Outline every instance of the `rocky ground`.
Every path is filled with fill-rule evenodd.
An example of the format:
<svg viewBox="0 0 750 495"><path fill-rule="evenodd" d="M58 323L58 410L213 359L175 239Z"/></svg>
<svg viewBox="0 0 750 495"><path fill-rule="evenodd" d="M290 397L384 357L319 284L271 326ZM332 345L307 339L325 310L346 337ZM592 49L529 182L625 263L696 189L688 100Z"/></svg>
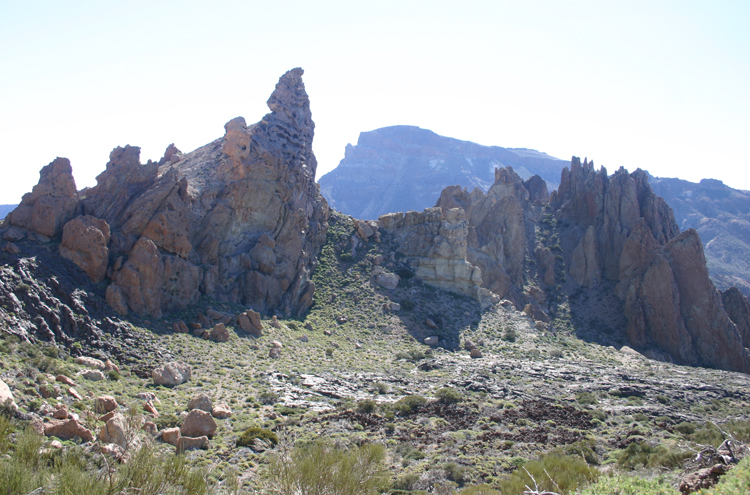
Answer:
<svg viewBox="0 0 750 495"><path fill-rule="evenodd" d="M504 479L527 461L552 452L582 457L597 470L651 476L660 474L675 485L686 472L682 461L709 444L716 446L723 441L717 425L747 442L750 407L750 379L746 374L680 366L647 358L627 347L601 345L606 339L583 338L596 332L590 325L577 336L575 322L565 321L570 312L560 310L552 327L539 328L527 314L516 310L506 300L483 311L475 300L428 287L412 275L404 258L396 256L389 238L363 244L352 252L350 240L355 228L351 218L335 213L329 222L328 238L313 277L316 288L315 304L303 319L263 319L262 337L249 336L234 319L227 323L229 341L219 342L173 331L174 322L215 324L206 316L238 315L246 309L238 305L220 304L204 296L195 308L153 320L106 317L104 306L86 315L106 331L88 338L71 335L67 344L25 343L7 332L25 318L53 275L37 264L45 259L40 251L23 287L5 282L19 302L16 308L5 303L0 375L10 388L19 407L18 418L39 420L49 428L62 405L96 436L106 426L95 412L98 396L111 395L125 418L133 410L153 423L149 435L162 450L174 450L162 432L184 424L190 400L200 394L231 411L231 417L214 412L217 429L203 449L186 451L192 465L208 468L217 483L237 475L247 491L255 489L270 455L297 442L326 437L345 447L375 441L386 445L393 490L435 490L442 485L465 486L487 483L501 488ZM173 387L154 384L149 370L172 359L191 365L190 380ZM258 441L239 447L238 440L249 427L268 428L278 435L279 446ZM92 381L91 363L74 357L110 358L120 371L111 368ZM393 289L381 287L372 273L400 273L399 285ZM92 309L102 300L103 288L93 284L81 295ZM639 463L627 453L650 448L656 453ZM63 447L84 441L74 435L61 443ZM6 256L4 271L17 270ZM457 393L445 397L446 386ZM33 271L39 284L30 284Z"/></svg>

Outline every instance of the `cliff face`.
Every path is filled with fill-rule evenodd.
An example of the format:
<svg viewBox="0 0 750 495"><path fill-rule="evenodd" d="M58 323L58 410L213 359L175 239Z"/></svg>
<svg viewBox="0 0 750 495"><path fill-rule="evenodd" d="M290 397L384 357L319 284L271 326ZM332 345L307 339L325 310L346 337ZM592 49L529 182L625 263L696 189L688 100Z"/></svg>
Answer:
<svg viewBox="0 0 750 495"><path fill-rule="evenodd" d="M337 168L320 178L321 191L334 209L361 219L375 219L384 214L399 211L420 211L432 206L444 187L458 185L472 190L477 187L486 193L494 182L494 169L510 166L525 180L537 173L553 188L557 186L561 171L566 162L532 150L485 146L437 135L431 131L411 126L394 126L361 133L356 146L347 145L345 157Z"/></svg>
<svg viewBox="0 0 750 495"><path fill-rule="evenodd" d="M595 171L593 165L574 158L570 168L563 171L560 189L551 195L551 204L563 226L570 275L580 287L594 287L604 280L616 283L615 292L620 300L627 323L626 335L632 346L645 347L654 344L680 362L695 365L704 365L746 372L750 371L750 355L745 348L750 342L744 341L740 330L724 309L721 295L710 281L705 257L698 233L693 229L680 233L671 210L662 199L653 193L646 174L639 170L629 175L623 168L610 177L604 168Z"/></svg>
<svg viewBox="0 0 750 495"><path fill-rule="evenodd" d="M171 144L160 163L140 164L139 147L115 148L95 187L76 192L68 160L58 159L43 170L39 184L9 216L9 224L51 237L63 234L61 253L98 278L103 271L112 282L107 289L107 302L121 314L130 311L159 318L162 312L185 308L205 293L221 301L238 302L262 312L277 310L288 315L300 315L312 304L314 287L310 279L318 250L324 241L328 208L315 183L316 160L312 150L314 127L300 68L284 73L267 103L272 112L250 127L240 116L226 124L224 137L185 155ZM78 242L85 237L93 242ZM80 213L86 216L73 220Z"/></svg>
<svg viewBox="0 0 750 495"><path fill-rule="evenodd" d="M750 192L734 189L717 180L707 179L694 183L684 180L652 177L650 183L655 193L664 198L674 211L675 219L681 230L693 228L698 232L703 243L709 272L714 283L720 290L725 290L732 286L736 286L746 295L750 294Z"/></svg>

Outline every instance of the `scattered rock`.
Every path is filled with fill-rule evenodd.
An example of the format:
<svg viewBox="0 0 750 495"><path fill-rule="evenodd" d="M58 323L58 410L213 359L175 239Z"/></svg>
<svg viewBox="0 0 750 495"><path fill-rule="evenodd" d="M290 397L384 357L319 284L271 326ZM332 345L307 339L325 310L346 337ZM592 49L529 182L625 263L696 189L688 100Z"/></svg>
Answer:
<svg viewBox="0 0 750 495"><path fill-rule="evenodd" d="M94 437L91 431L86 428L74 419L70 419L66 420L52 420L44 425L44 432L45 436L55 436L64 440L68 440L76 437L80 438L85 442L91 441Z"/></svg>
<svg viewBox="0 0 750 495"><path fill-rule="evenodd" d="M309 337L307 335L303 335L299 337L298 336L298 340L304 343L307 343L309 341Z"/></svg>
<svg viewBox="0 0 750 495"><path fill-rule="evenodd" d="M211 412L213 408L212 402L208 395L202 393L194 396L188 401L187 407L188 411L196 409L201 410L207 412Z"/></svg>
<svg viewBox="0 0 750 495"><path fill-rule="evenodd" d="M94 409L96 413L101 414L109 412L118 408L118 404L113 396L107 395L103 395L96 398L94 404Z"/></svg>
<svg viewBox="0 0 750 495"><path fill-rule="evenodd" d="M148 421L143 424L142 430L149 434L153 436L157 434L158 433L158 429L155 423L151 422L152 421Z"/></svg>
<svg viewBox="0 0 750 495"><path fill-rule="evenodd" d="M244 332L255 337L260 337L263 335L262 324L259 313L252 310L248 310L238 315L238 323Z"/></svg>
<svg viewBox="0 0 750 495"><path fill-rule="evenodd" d="M180 436L177 440L176 445L176 449L177 453L181 453L186 450L197 449L201 449L209 445L209 439L207 436L193 437Z"/></svg>
<svg viewBox="0 0 750 495"><path fill-rule="evenodd" d="M82 376L86 379L92 381L100 381L105 379L105 376L103 372L99 370L83 370Z"/></svg>
<svg viewBox="0 0 750 495"><path fill-rule="evenodd" d="M476 348L477 347L472 341L467 339L464 344L464 349L468 351L470 351Z"/></svg>
<svg viewBox="0 0 750 495"><path fill-rule="evenodd" d="M481 358L484 356L483 355L480 349L476 348L475 348L471 350L470 355L471 358Z"/></svg>
<svg viewBox="0 0 750 495"><path fill-rule="evenodd" d="M377 275L376 279L376 283L382 287L386 289L391 290L396 289L399 283L400 278L397 274L385 272Z"/></svg>
<svg viewBox="0 0 750 495"><path fill-rule="evenodd" d="M67 406L64 404L60 404L58 403L55 407L52 417L59 420L68 419L69 413Z"/></svg>
<svg viewBox="0 0 750 495"><path fill-rule="evenodd" d="M210 332L209 339L216 342L226 342L230 340L230 335L228 330L223 323L219 323L213 327Z"/></svg>
<svg viewBox="0 0 750 495"><path fill-rule="evenodd" d="M425 324L428 328L433 329L437 329L438 327L438 326L432 319L428 318L426 319L425 320Z"/></svg>
<svg viewBox="0 0 750 495"><path fill-rule="evenodd" d="M227 419L232 416L232 412L228 405L224 404L219 404L213 408L211 413L215 418L220 419Z"/></svg>
<svg viewBox="0 0 750 495"><path fill-rule="evenodd" d="M151 401L148 401L143 404L143 409L147 412L151 413L154 417L158 417L159 415L158 411L157 410Z"/></svg>
<svg viewBox="0 0 750 495"><path fill-rule="evenodd" d="M72 387L68 389L68 394L75 399L81 401L79 400L83 400L83 397Z"/></svg>
<svg viewBox="0 0 750 495"><path fill-rule="evenodd" d="M11 242L7 242L3 249L4 251L15 255L20 254L21 251L19 247L15 244Z"/></svg>
<svg viewBox="0 0 750 495"><path fill-rule="evenodd" d="M271 321L271 326L275 328L280 329L281 328L281 324L279 323L277 318L276 315L273 315Z"/></svg>
<svg viewBox="0 0 750 495"><path fill-rule="evenodd" d="M345 316L341 315L337 317L336 318L336 322L339 324L343 324L347 322L348 322L348 320Z"/></svg>
<svg viewBox="0 0 750 495"><path fill-rule="evenodd" d="M217 427L216 423L210 413L199 409L193 409L186 416L180 429L181 435L187 437L195 437L206 436L210 438L213 437L216 431Z"/></svg>
<svg viewBox="0 0 750 495"><path fill-rule="evenodd" d="M14 411L18 409L13 396L8 385L4 381L0 379L0 404L4 404L8 403Z"/></svg>
<svg viewBox="0 0 750 495"><path fill-rule="evenodd" d="M175 386L187 382L191 376L191 366L182 362L170 362L156 368L152 371L152 378L155 384L158 385Z"/></svg>
<svg viewBox="0 0 750 495"><path fill-rule="evenodd" d="M76 358L75 362L80 365L101 370L105 370L105 364L100 360L95 358L84 356Z"/></svg>
<svg viewBox="0 0 750 495"><path fill-rule="evenodd" d="M280 348L274 347L272 347L269 351L269 357L273 359L278 359L281 357Z"/></svg>
<svg viewBox="0 0 750 495"><path fill-rule="evenodd" d="M173 323L173 331L176 333L189 333L189 329L185 322L181 320L179 320Z"/></svg>
<svg viewBox="0 0 750 495"><path fill-rule="evenodd" d="M109 359L107 359L104 364L105 364L104 371L114 371L118 373L120 372L120 368L114 363Z"/></svg>
<svg viewBox="0 0 750 495"><path fill-rule="evenodd" d="M181 437L180 428L175 427L173 428L168 428L163 430L161 436L162 440L167 443L176 446L179 438Z"/></svg>
<svg viewBox="0 0 750 495"><path fill-rule="evenodd" d="M56 381L64 384L70 386L76 386L76 384L73 380L68 377L64 375L57 375L55 378Z"/></svg>

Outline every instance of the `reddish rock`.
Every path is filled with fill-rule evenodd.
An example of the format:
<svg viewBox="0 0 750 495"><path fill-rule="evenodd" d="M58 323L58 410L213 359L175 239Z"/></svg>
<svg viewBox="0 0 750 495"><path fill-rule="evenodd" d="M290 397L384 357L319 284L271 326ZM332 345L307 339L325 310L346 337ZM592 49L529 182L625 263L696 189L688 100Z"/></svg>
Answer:
<svg viewBox="0 0 750 495"><path fill-rule="evenodd" d="M216 423L210 413L199 409L192 409L185 418L180 428L181 435L187 437L195 437L206 436L210 438L215 434L217 427Z"/></svg>
<svg viewBox="0 0 750 495"><path fill-rule="evenodd" d="M209 445L209 439L207 436L193 437L188 437L182 436L177 439L176 444L176 452L181 453L186 450L197 449L201 449Z"/></svg>
<svg viewBox="0 0 750 495"><path fill-rule="evenodd" d="M60 255L74 262L86 273L93 282L98 283L104 280L107 270L109 259L110 228L106 221L87 215L74 218L66 223L63 229L62 242L60 246Z"/></svg>
<svg viewBox="0 0 750 495"><path fill-rule="evenodd" d="M57 404L55 407L55 411L53 412L52 417L59 420L64 419L68 419L69 415L69 412L67 406L63 404Z"/></svg>
<svg viewBox="0 0 750 495"><path fill-rule="evenodd" d="M212 402L208 395L202 393L194 396L188 401L187 408L189 411L194 409L198 409L207 412L211 412L213 408Z"/></svg>
<svg viewBox="0 0 750 495"><path fill-rule="evenodd" d="M74 419L69 419L67 420L53 420L44 425L44 434L47 436L55 436L64 440L71 439L76 437L81 438L85 443L94 439L93 434L76 420Z"/></svg>
<svg viewBox="0 0 750 495"><path fill-rule="evenodd" d="M470 351L470 357L476 359L484 357L480 349L476 348L475 348Z"/></svg>
<svg viewBox="0 0 750 495"><path fill-rule="evenodd" d="M57 158L53 162L41 169L39 183L33 188L32 192L24 195L20 204L8 216L9 224L15 226L28 229L36 233L49 237L55 237L60 235L65 224L80 213L79 199L69 160L65 158Z"/></svg>
<svg viewBox="0 0 750 495"><path fill-rule="evenodd" d="M100 414L109 412L115 410L118 406L117 402L113 396L107 395L97 396L94 402L94 411Z"/></svg>
<svg viewBox="0 0 750 495"><path fill-rule="evenodd" d="M142 427L142 430L149 434L153 436L157 434L158 433L158 429L155 423L151 422L152 421L146 421Z"/></svg>
<svg viewBox="0 0 750 495"><path fill-rule="evenodd" d="M112 443L116 444L124 449L127 449L128 444L126 432L126 422L124 417L120 414L116 414L106 421L99 434L99 439L106 444Z"/></svg>
<svg viewBox="0 0 750 495"><path fill-rule="evenodd" d="M168 428L162 431L162 440L167 443L176 446L177 442L181 435L180 432L180 428L174 427L176 428Z"/></svg>
<svg viewBox="0 0 750 495"><path fill-rule="evenodd" d="M57 375L55 379L56 381L64 384L70 386L76 386L76 384L73 380L68 377L64 375Z"/></svg>
<svg viewBox="0 0 750 495"><path fill-rule="evenodd" d="M232 416L232 412L228 405L224 404L219 404L213 408L212 413L211 411L213 417L219 419L227 419Z"/></svg>
<svg viewBox="0 0 750 495"><path fill-rule="evenodd" d="M216 342L226 342L230 340L230 335L228 330L223 323L219 323L213 327L210 331L209 339Z"/></svg>

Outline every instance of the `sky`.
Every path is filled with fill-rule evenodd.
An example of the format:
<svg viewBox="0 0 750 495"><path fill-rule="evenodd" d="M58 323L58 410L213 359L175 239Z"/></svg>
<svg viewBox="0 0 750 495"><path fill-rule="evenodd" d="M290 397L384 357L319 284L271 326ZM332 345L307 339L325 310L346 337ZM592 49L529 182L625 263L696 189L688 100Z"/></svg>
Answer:
<svg viewBox="0 0 750 495"><path fill-rule="evenodd" d="M70 158L78 189L94 185L113 148L128 144L142 147L141 161L158 160L171 142L186 153L224 135L224 123L240 115L252 124L269 111L265 103L283 72L301 66L316 128L313 149L319 162L318 177L338 166L347 143L356 143L359 133L391 125L416 125L442 135L489 145L532 148L569 161L571 156L588 157L612 173L621 166L631 171L641 167L656 176L689 179L716 178L735 188L750 190L750 7L750 1L534 1L293 1L70 1L0 2L0 204L16 203L39 181L39 169L59 156Z"/></svg>

